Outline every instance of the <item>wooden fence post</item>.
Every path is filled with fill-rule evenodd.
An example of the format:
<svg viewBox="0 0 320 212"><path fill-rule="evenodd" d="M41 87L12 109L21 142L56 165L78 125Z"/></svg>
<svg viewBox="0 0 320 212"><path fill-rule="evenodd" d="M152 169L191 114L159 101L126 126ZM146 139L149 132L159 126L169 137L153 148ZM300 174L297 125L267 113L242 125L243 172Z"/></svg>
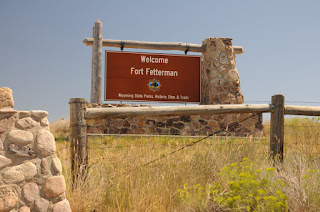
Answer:
<svg viewBox="0 0 320 212"><path fill-rule="evenodd" d="M272 96L272 104L276 106L273 112L271 112L270 131L270 156L274 161L278 160L283 163L283 155L284 135L284 96L280 94L275 94L277 95Z"/></svg>
<svg viewBox="0 0 320 212"><path fill-rule="evenodd" d="M102 101L101 97L102 81L102 22L98 19L95 23L94 27L93 28L93 36L94 42L93 40L92 55L92 67L91 86L91 91L90 102L93 103L99 103L99 105Z"/></svg>
<svg viewBox="0 0 320 212"><path fill-rule="evenodd" d="M86 104L87 103L86 99L82 98L71 98L69 104L70 102L70 134L69 138L70 142L71 167L72 176L73 182L74 182L76 178L85 176L86 171L88 166L88 157L87 130L87 126L86 121L84 117Z"/></svg>

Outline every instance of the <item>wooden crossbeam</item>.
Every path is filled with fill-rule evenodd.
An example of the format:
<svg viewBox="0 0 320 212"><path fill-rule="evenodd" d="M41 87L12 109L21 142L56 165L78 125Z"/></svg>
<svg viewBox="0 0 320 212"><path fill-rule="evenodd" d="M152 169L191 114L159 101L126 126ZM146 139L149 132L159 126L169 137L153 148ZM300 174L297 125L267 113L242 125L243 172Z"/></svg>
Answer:
<svg viewBox="0 0 320 212"><path fill-rule="evenodd" d="M182 51L199 52L204 52L206 51L206 47L205 45L195 44L191 44L179 42L156 42L136 41L124 40L120 40L102 39L102 46L107 47L117 47L122 48L120 47L131 48L145 49L166 50L178 50ZM233 46L233 48L236 54L242 54L244 51L243 47L239 46ZM94 39L92 38L87 38L82 42L87 46L93 46L93 43Z"/></svg>
<svg viewBox="0 0 320 212"><path fill-rule="evenodd" d="M274 109L274 105L263 104L259 105L255 105L235 104L233 105L228 104L224 105L207 105L185 106L167 106L145 107L134 107L112 108L86 108L85 115L85 119L106 118L122 118L126 117L147 116L158 116L181 115L190 115L213 114L241 113L250 113L269 112Z"/></svg>

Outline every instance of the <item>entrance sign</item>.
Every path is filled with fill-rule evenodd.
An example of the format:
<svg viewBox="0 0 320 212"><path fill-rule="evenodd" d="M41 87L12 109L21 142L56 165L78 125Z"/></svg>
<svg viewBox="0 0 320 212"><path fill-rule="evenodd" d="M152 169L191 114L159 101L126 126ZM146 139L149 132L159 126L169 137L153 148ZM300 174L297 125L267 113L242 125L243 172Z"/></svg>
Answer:
<svg viewBox="0 0 320 212"><path fill-rule="evenodd" d="M106 51L105 60L106 60L105 81L105 100L132 101L153 101L176 102L192 102L196 103L200 102L200 71L201 57L193 55L183 55L163 54L109 51Z"/></svg>

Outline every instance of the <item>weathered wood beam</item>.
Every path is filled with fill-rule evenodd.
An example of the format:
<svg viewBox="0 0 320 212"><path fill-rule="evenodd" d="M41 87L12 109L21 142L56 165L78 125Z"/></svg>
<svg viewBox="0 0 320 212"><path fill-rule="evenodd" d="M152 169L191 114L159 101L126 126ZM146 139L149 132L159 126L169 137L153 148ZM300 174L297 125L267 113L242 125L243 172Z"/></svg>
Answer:
<svg viewBox="0 0 320 212"><path fill-rule="evenodd" d="M91 91L90 102L93 103L101 103L102 101L101 93L102 85L102 22L99 20L97 20L93 28L93 33L92 44L93 48L92 49L92 68L91 87Z"/></svg>
<svg viewBox="0 0 320 212"><path fill-rule="evenodd" d="M119 40L103 39L102 42L102 46L109 47L116 47L133 48L146 49L167 50L176 50L185 51L187 50L191 52L205 52L206 50L206 46L204 45L196 44L192 44L177 42L153 42L137 41L123 40ZM233 46L233 48L236 54L242 54L244 51L243 47L239 46ZM87 46L93 46L93 38L87 38L82 42Z"/></svg>
<svg viewBox="0 0 320 212"><path fill-rule="evenodd" d="M85 176L88 166L88 154L87 131L87 126L86 121L84 117L84 113L87 101L83 98L71 98L69 103L70 105L70 134L69 138L70 142L70 148L71 166L72 180L74 184L76 178Z"/></svg>
<svg viewBox="0 0 320 212"><path fill-rule="evenodd" d="M271 114L270 127L270 156L273 161L276 162L278 161L283 162L283 156L284 136L284 96L279 94L272 96L272 104L276 106L274 110Z"/></svg>
<svg viewBox="0 0 320 212"><path fill-rule="evenodd" d="M181 115L191 115L214 114L239 113L250 113L269 112L276 107L273 105L262 104L260 105L252 105L236 104L232 105L228 104L229 105L207 105L185 106L167 106L145 107L134 107L112 108L86 108L85 115L85 119L106 118L120 118L140 116L158 116Z"/></svg>
<svg viewBox="0 0 320 212"><path fill-rule="evenodd" d="M313 116L320 116L320 107L310 106L299 106L289 105L285 105L285 114L288 115L296 115Z"/></svg>

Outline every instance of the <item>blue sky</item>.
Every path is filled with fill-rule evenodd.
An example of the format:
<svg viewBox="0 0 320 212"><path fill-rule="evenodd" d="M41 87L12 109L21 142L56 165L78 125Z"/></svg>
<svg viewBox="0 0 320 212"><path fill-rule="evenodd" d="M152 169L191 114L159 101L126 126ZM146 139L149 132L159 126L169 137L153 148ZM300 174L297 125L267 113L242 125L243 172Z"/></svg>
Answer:
<svg viewBox="0 0 320 212"><path fill-rule="evenodd" d="M16 110L28 110L39 109L48 111L51 122L63 117L69 118L69 99L76 97L90 99L91 67L91 47L86 46L81 42L88 37L92 37L92 28L96 20L100 19L103 24L103 38L108 39L174 42L183 42L199 44L208 37L225 37L232 38L234 45L244 46L245 52L241 55L237 55L236 61L241 83L241 88L245 101L269 101L272 95L278 93L284 94L287 101L320 102L319 87L320 29L320 1L271 0L265 1L234 0L224 1L188 1L167 0L155 1L119 1L98 0L92 1L72 0L39 1L41 0L19 1L0 0L0 87L9 87L13 90ZM320 103L307 104L320 107ZM103 48L107 50L112 48Z"/></svg>

